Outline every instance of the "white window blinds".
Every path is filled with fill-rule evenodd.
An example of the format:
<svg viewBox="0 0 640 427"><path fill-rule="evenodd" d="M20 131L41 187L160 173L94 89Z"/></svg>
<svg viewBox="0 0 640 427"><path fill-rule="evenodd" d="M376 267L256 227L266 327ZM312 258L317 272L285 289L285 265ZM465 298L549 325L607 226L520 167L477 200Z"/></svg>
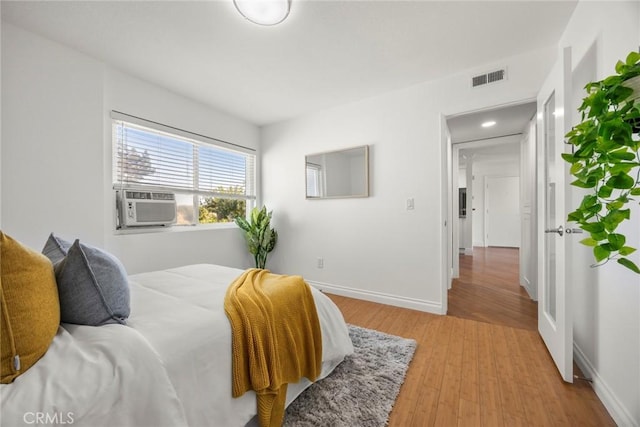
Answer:
<svg viewBox="0 0 640 427"><path fill-rule="evenodd" d="M114 188L148 188L156 190L229 198L256 199L255 172L255 154L241 147L237 150L204 142L186 136L187 132L173 129L163 130L163 126L150 122L153 127L127 121L116 115L113 121L113 182Z"/></svg>

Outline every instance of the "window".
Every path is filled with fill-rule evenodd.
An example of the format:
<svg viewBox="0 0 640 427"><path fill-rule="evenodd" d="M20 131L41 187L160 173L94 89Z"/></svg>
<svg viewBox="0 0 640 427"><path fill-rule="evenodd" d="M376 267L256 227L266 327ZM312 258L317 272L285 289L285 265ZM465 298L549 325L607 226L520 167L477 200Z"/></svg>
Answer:
<svg viewBox="0 0 640 427"><path fill-rule="evenodd" d="M323 195L322 188L322 167L319 165L307 162L306 165L306 198L313 198L320 197Z"/></svg>
<svg viewBox="0 0 640 427"><path fill-rule="evenodd" d="M113 187L117 190L129 188L172 192L176 194L178 225L233 222L236 216L244 216L255 204L256 194L254 150L177 129L112 111L113 153Z"/></svg>

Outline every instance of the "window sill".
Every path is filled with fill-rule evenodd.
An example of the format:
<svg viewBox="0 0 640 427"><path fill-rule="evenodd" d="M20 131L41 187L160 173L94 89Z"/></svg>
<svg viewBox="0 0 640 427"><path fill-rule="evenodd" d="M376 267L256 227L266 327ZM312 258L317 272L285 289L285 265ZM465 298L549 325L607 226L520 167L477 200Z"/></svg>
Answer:
<svg viewBox="0 0 640 427"><path fill-rule="evenodd" d="M220 230L236 228L237 230L238 226L234 223L230 222L229 223L207 224L201 224L190 226L185 225L166 227L134 227L114 230L114 235L146 234L153 233L175 233L201 231Z"/></svg>

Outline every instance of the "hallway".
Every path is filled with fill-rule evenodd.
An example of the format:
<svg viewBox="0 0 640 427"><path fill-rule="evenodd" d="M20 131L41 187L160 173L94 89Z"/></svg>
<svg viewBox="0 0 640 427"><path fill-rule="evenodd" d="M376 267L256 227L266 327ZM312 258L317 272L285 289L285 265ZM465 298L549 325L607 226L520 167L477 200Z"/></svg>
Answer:
<svg viewBox="0 0 640 427"><path fill-rule="evenodd" d="M473 256L467 255L460 255L460 277L453 280L452 288L448 292L448 314L457 317L528 330L537 330L537 303L531 300L528 294L519 283L519 250L515 248L491 247L474 247Z"/></svg>

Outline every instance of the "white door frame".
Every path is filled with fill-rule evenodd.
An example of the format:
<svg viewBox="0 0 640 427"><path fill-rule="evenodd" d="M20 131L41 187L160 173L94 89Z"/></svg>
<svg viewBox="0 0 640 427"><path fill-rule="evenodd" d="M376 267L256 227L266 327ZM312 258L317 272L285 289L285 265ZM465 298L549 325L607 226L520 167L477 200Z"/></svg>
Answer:
<svg viewBox="0 0 640 427"><path fill-rule="evenodd" d="M490 105L474 110L453 112L449 114L440 113L440 131L442 151L442 180L443 184L441 201L442 205L442 217L444 221L443 231L440 237L443 239L441 247L442 251L441 262L442 267L441 288L441 314L446 314L448 305L448 290L451 286L454 268L454 257L457 264L459 262L457 253L453 256L453 248L457 246L457 241L453 239L454 234L459 237L459 221L455 221L459 213L453 209L453 200L457 198L457 187L454 192L454 181L457 185L458 175L458 170L453 168L453 147L461 148L472 148L497 145L495 141L483 140L452 144L447 124L447 120L454 117L499 108L519 105L525 103L535 102L536 98L528 98L499 105ZM467 212L473 212L468 201L467 206Z"/></svg>
<svg viewBox="0 0 640 427"><path fill-rule="evenodd" d="M448 129L446 116L440 113L440 140L443 151L441 166L441 178L443 185L441 196L441 217L443 220L441 238L441 314L447 314L448 304L448 289L450 288L452 280L452 267L453 263L452 250L453 243L452 236L450 231L455 224L453 220L452 203L452 176L451 172L452 162L452 147L450 141L450 134Z"/></svg>
<svg viewBox="0 0 640 427"><path fill-rule="evenodd" d="M460 188L459 181L459 175L455 173L451 173L452 187L452 194L451 196L452 206L451 210L452 214L452 251L452 278L459 278L459 250L460 232L459 209L459 197L457 197ZM459 165L460 147L456 144L452 144L452 171L459 171ZM451 287L451 281L449 284L449 290Z"/></svg>

